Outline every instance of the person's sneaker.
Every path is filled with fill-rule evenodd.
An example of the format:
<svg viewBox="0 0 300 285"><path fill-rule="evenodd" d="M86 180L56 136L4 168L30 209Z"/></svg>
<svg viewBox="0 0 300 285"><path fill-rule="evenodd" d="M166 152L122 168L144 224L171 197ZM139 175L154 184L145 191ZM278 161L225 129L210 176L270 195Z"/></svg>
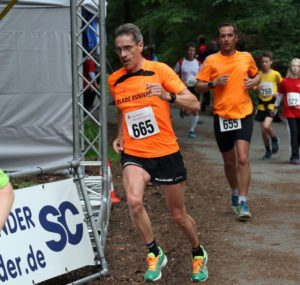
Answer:
<svg viewBox="0 0 300 285"><path fill-rule="evenodd" d="M162 275L161 270L167 263L167 258L166 256L160 247L159 248L158 246L160 254L156 257L155 256L153 253L149 253L147 258L148 266L144 276L144 281L148 282L155 281L159 280L160 279Z"/></svg>
<svg viewBox="0 0 300 285"><path fill-rule="evenodd" d="M238 196L236 196L232 195L232 212L237 215L238 213L237 214L238 200Z"/></svg>
<svg viewBox="0 0 300 285"><path fill-rule="evenodd" d="M205 256L196 256L192 258L192 265L193 267L191 277L191 281L196 282L201 282L207 280L208 276L208 272L206 264L207 264L208 258L206 250L201 246L200 247L202 248L204 255Z"/></svg>
<svg viewBox="0 0 300 285"><path fill-rule="evenodd" d="M271 158L272 155L271 151L267 150L263 158L261 159L266 160L267 160Z"/></svg>
<svg viewBox="0 0 300 285"><path fill-rule="evenodd" d="M194 132L190 131L188 137L191 138L196 138L197 136Z"/></svg>
<svg viewBox="0 0 300 285"><path fill-rule="evenodd" d="M275 141L272 141L272 153L274 154L278 153L279 149L279 145L280 141L279 136L278 138L277 136Z"/></svg>
<svg viewBox="0 0 300 285"><path fill-rule="evenodd" d="M237 210L237 214L239 218L239 220L244 221L250 220L251 218L251 214L248 207L248 203L243 201L238 205Z"/></svg>
<svg viewBox="0 0 300 285"><path fill-rule="evenodd" d="M290 163L294 165L298 165L299 163L299 159L292 159L291 158Z"/></svg>
<svg viewBox="0 0 300 285"><path fill-rule="evenodd" d="M184 109L180 109L179 115L183 120L184 116Z"/></svg>

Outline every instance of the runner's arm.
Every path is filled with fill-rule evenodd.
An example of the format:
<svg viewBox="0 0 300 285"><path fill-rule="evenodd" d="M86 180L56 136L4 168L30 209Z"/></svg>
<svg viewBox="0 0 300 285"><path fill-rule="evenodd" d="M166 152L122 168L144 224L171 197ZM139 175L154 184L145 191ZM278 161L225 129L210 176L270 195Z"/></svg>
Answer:
<svg viewBox="0 0 300 285"><path fill-rule="evenodd" d="M117 137L113 142L113 147L115 151L115 152L120 153L122 150L123 152L123 122L122 113L119 109L118 112L118 132Z"/></svg>
<svg viewBox="0 0 300 285"><path fill-rule="evenodd" d="M184 90L177 94L176 99L174 102L175 105L186 110L193 111L199 111L200 109L200 104L202 104L198 101L196 96L191 93L188 89L184 89ZM170 97L170 92L169 95Z"/></svg>
<svg viewBox="0 0 300 285"><path fill-rule="evenodd" d="M185 109L191 111L199 111L200 109L200 103L197 99L195 95L194 95L186 88L179 93L175 95L176 97L175 101L172 102L177 106ZM172 98L171 93L166 91L162 86L160 83L149 83L146 85L146 89L150 89L148 91L148 97L155 96L159 96L162 100L170 102Z"/></svg>
<svg viewBox="0 0 300 285"><path fill-rule="evenodd" d="M229 74L226 74L219 76L217 79L209 81L212 83L211 89L217 86L222 86L227 84L228 80ZM210 87L209 88L209 83L208 81L198 80L196 85L195 87L197 92L199 93L203 93L209 91Z"/></svg>
<svg viewBox="0 0 300 285"><path fill-rule="evenodd" d="M283 98L283 94L279 93L278 94L276 97L275 104L274 102L274 107L277 109L279 106Z"/></svg>
<svg viewBox="0 0 300 285"><path fill-rule="evenodd" d="M247 77L244 80L244 86L246 90L250 90L251 89L255 86L259 84L261 80L261 76L259 72L255 75L255 76L251 78Z"/></svg>
<svg viewBox="0 0 300 285"><path fill-rule="evenodd" d="M3 227L5 223L10 212L11 207L13 203L14 198L14 194L13 189L10 183L8 182L4 187L0 189L0 232Z"/></svg>

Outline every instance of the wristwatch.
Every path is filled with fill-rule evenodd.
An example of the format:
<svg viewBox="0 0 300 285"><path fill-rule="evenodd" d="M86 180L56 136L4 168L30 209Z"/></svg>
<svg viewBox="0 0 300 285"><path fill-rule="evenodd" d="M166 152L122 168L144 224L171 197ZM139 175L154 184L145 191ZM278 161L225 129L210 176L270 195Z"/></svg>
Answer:
<svg viewBox="0 0 300 285"><path fill-rule="evenodd" d="M214 88L213 83L213 81L209 81L208 83L208 87L209 89Z"/></svg>
<svg viewBox="0 0 300 285"><path fill-rule="evenodd" d="M176 95L174 93L170 93L171 98L169 102L170 103L174 103L174 102L176 99Z"/></svg>

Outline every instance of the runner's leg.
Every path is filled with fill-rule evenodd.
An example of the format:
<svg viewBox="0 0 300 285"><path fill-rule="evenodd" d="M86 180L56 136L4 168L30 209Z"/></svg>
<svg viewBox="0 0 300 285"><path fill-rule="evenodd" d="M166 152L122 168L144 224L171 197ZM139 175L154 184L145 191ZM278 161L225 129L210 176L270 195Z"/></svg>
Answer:
<svg viewBox="0 0 300 285"><path fill-rule="evenodd" d="M225 175L229 184L232 190L238 188L237 172L236 159L235 148L233 147L232 149L226 152L222 152L222 154L224 162L224 169Z"/></svg>
<svg viewBox="0 0 300 285"><path fill-rule="evenodd" d="M263 123L265 131L269 137L270 136L272 139L275 135L273 128L272 130L271 124L273 120L273 118L271 117L266 117Z"/></svg>
<svg viewBox="0 0 300 285"><path fill-rule="evenodd" d="M143 204L143 200L144 190L147 184L150 180L150 176L143 168L133 165L129 165L124 168L123 173L123 185L125 189L131 218L134 225L146 244L151 243L154 239L150 220L148 215L145 209Z"/></svg>
<svg viewBox="0 0 300 285"><path fill-rule="evenodd" d="M238 162L237 175L239 194L239 196L247 196L250 180L250 174L249 153L249 149L250 145L248 141L242 140L237 140L236 143L237 153L238 157L237 164Z"/></svg>
<svg viewBox="0 0 300 285"><path fill-rule="evenodd" d="M262 138L264 143L265 148L269 147L268 148L270 149L269 139L268 134L266 130L265 123L265 121L264 121L260 123L261 127L262 134Z"/></svg>
<svg viewBox="0 0 300 285"><path fill-rule="evenodd" d="M186 209L184 203L185 183L181 181L181 183L173 185L161 185L161 188L165 191L166 203L167 207L174 221L182 230L187 237L191 244L192 248L195 248L199 246L199 242L197 234L196 224L194 220L191 216L187 214Z"/></svg>

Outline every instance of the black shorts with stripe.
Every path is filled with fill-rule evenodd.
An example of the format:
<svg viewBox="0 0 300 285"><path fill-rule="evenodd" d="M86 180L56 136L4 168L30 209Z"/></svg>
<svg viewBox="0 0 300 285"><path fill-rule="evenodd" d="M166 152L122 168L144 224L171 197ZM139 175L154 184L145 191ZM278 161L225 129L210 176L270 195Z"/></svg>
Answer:
<svg viewBox="0 0 300 285"><path fill-rule="evenodd" d="M154 184L165 185L177 184L182 182L186 180L187 174L186 169L184 165L183 159L179 151L177 152L166 156L154 158L144 158L131 155L122 152L121 157L121 162L123 169L129 165L134 165L142 168L149 173L151 177L150 181Z"/></svg>

